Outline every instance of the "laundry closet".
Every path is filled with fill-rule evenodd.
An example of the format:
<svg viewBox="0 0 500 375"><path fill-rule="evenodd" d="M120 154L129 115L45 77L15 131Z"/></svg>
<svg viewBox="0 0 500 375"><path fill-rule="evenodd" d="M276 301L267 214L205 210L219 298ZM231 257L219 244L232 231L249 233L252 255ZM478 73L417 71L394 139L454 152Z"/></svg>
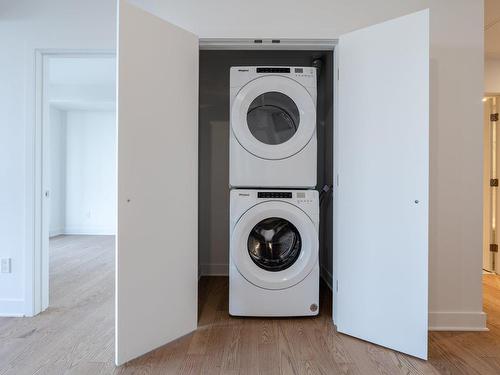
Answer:
<svg viewBox="0 0 500 375"><path fill-rule="evenodd" d="M200 50L200 71L199 105L199 271L202 276L229 275L229 311L232 315L249 316L295 316L314 315L318 313L319 281L318 253L321 253L321 267L330 286L331 264L332 207L331 202L333 139L333 49L321 51L262 50ZM326 187L321 196L321 211L318 216L319 200L318 194L308 190L315 190L317 185ZM283 217L271 217L270 212L277 216L276 205L282 205ZM310 200L296 199L297 195L310 196ZM322 238L318 247L318 228Z"/></svg>
<svg viewBox="0 0 500 375"><path fill-rule="evenodd" d="M203 276L228 274L230 238L229 208L230 68L235 66L288 67L317 67L317 190L322 191L319 221L320 276L331 289L333 302L332 321L339 332L422 358L427 358L428 230L429 16L426 10L341 35L338 39L262 39L205 39L121 0L119 9L117 61L118 71L117 107L118 127L118 214L116 275L116 363L121 364L198 329L198 279Z"/></svg>
<svg viewBox="0 0 500 375"><path fill-rule="evenodd" d="M229 263L229 190L229 158L230 114L229 86L230 68L238 66L295 67L310 67L317 64L317 108L316 135L318 144L317 161L317 190L321 190L325 185L329 187L333 185L333 51L247 50L200 50L199 125L199 266L200 275L227 275ZM326 275L331 275L331 245L332 237L331 224L333 215L330 191L321 194L322 198L320 221L320 261L328 283L332 283ZM274 191L269 188L262 188L263 191ZM286 190L285 186L278 190Z"/></svg>

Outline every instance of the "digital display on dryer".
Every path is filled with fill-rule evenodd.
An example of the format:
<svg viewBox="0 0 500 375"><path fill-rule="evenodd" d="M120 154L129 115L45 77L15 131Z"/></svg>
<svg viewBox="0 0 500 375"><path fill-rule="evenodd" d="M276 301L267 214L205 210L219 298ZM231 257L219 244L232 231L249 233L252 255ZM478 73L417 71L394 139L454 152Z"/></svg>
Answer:
<svg viewBox="0 0 500 375"><path fill-rule="evenodd" d="M292 197L292 192L258 192L258 198L286 198L291 199Z"/></svg>
<svg viewBox="0 0 500 375"><path fill-rule="evenodd" d="M261 68L257 68L256 71L258 73L290 73L290 68L271 67L259 67Z"/></svg>

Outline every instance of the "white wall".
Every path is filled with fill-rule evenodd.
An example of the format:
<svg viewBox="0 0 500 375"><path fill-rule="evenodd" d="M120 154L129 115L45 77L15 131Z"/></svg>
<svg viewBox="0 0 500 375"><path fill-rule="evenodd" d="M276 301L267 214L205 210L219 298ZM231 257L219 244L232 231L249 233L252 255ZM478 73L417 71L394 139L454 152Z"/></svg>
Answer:
<svg viewBox="0 0 500 375"><path fill-rule="evenodd" d="M475 0L387 0L383 2L364 0L316 0L306 3L296 0L269 2L262 0L239 3L236 8L230 0L200 1L149 0L146 6L160 11L163 17L204 37L336 38L344 32L428 7L431 11L431 119L430 142L431 153L430 214L430 325L436 328L479 328L483 326L481 287L482 191L481 187L482 164L481 99L483 92L483 2ZM8 2L3 0L0 28L0 140L0 168L3 178L8 179L9 184L2 184L0 223L0 256L13 255L14 274L0 275L0 312L29 310L22 301L31 289L24 287L25 273L24 255L33 248L31 175L33 115L33 48L110 48L114 46L115 0L99 1L53 0L42 3L35 1ZM18 303L7 309L8 299L17 299Z"/></svg>
<svg viewBox="0 0 500 375"><path fill-rule="evenodd" d="M50 236L62 234L116 234L116 120L114 111L64 111L51 107L50 126Z"/></svg>
<svg viewBox="0 0 500 375"><path fill-rule="evenodd" d="M67 111L66 184L65 225L64 231L67 234L116 234L116 121L114 112Z"/></svg>
<svg viewBox="0 0 500 375"><path fill-rule="evenodd" d="M35 49L100 49L111 50L115 48L116 4L115 0L88 0L84 1L70 0L46 0L42 2L34 0L0 0L1 17L0 28L0 133L0 205L0 257L12 257L12 274L0 274L0 315L12 315L33 314L33 285L31 274L24 271L33 269L32 257L34 246L34 185L33 181L34 159L35 79L34 75Z"/></svg>
<svg viewBox="0 0 500 375"><path fill-rule="evenodd" d="M485 93L493 93L497 94L500 93L500 59L485 59L485 72L484 76L485 88Z"/></svg>
<svg viewBox="0 0 500 375"><path fill-rule="evenodd" d="M65 233L66 203L66 116L66 112L55 108L51 105L50 110L50 151L50 172L50 215L49 234L51 237Z"/></svg>

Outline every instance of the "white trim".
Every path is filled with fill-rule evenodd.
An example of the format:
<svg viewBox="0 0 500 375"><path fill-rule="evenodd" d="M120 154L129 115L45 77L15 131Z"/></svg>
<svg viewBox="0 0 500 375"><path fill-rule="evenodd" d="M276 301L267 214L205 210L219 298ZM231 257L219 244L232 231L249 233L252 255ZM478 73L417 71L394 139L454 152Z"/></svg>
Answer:
<svg viewBox="0 0 500 375"><path fill-rule="evenodd" d="M53 229L49 231L49 238L50 238L66 234L64 228L56 228L58 229Z"/></svg>
<svg viewBox="0 0 500 375"><path fill-rule="evenodd" d="M78 227L58 228L54 230L49 230L49 239L57 236L68 235L90 235L88 236L97 235L102 235L111 236L116 235L116 228L108 227L94 227Z"/></svg>
<svg viewBox="0 0 500 375"><path fill-rule="evenodd" d="M338 158L338 141L339 137L338 126L338 88L339 70L338 49L336 48L333 52L333 124L333 139L332 156L333 170L332 193L331 204L333 205L332 212L332 241L331 245L332 251L332 320L335 325L337 314L337 292L336 288L333 288L333 285L338 285L336 280L338 280L337 259L338 250L336 233L338 232L337 225L338 219L337 221L338 214L337 210L338 196L336 192L339 183L338 178L339 171Z"/></svg>
<svg viewBox="0 0 500 375"><path fill-rule="evenodd" d="M225 263L214 263L210 264L200 264L199 267L199 273L200 277L203 276L228 276L229 272L229 264Z"/></svg>
<svg viewBox="0 0 500 375"><path fill-rule="evenodd" d="M49 57L72 58L76 57L101 58L105 57L114 58L117 54L112 50L82 50L60 49L34 49L35 59L34 73L35 77L34 92L34 102L28 103L28 108L33 108L34 122L33 129L28 127L27 144L27 205L26 209L27 215L27 224L26 273L26 299L24 309L25 315L30 316L36 315L45 309L48 305L48 249L44 249L42 228L43 220L42 204L44 187L43 182L43 142L45 105L44 100L44 87L43 83L45 78L44 61Z"/></svg>
<svg viewBox="0 0 500 375"><path fill-rule="evenodd" d="M279 39L265 38L261 39L253 38L200 38L199 42L200 50L315 50L330 51L334 49L338 42L336 39ZM256 40L261 40L263 43L256 43ZM279 40L279 43L273 43L273 39L275 41Z"/></svg>
<svg viewBox="0 0 500 375"><path fill-rule="evenodd" d="M0 317L22 317L27 315L24 313L25 309L26 301L23 299L0 299Z"/></svg>
<svg viewBox="0 0 500 375"><path fill-rule="evenodd" d="M106 227L92 226L88 226L90 227L68 227L60 234L69 235L115 235L116 233L116 228Z"/></svg>
<svg viewBox="0 0 500 375"><path fill-rule="evenodd" d="M429 331L489 331L486 325L486 314L483 312L463 312L458 311L454 312L429 312Z"/></svg>

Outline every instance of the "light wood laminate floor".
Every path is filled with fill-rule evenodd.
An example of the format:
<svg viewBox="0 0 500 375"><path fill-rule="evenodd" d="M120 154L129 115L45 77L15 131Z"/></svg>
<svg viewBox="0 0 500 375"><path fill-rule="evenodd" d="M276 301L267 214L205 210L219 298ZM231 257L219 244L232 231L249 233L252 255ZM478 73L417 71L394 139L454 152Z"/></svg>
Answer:
<svg viewBox="0 0 500 375"><path fill-rule="evenodd" d="M227 312L228 280L224 277L201 278L200 285L199 330L124 366L116 369L113 364L114 329L113 325L114 251L114 238L107 236L60 236L51 240L51 282L50 309L34 318L0 318L0 374L234 374L465 374L500 374L500 276L484 275L484 307L488 315L489 332L430 333L429 344L430 361L426 362L334 332L330 318L331 302L329 289L322 287L320 315L315 318L285 319L249 319L229 317Z"/></svg>

